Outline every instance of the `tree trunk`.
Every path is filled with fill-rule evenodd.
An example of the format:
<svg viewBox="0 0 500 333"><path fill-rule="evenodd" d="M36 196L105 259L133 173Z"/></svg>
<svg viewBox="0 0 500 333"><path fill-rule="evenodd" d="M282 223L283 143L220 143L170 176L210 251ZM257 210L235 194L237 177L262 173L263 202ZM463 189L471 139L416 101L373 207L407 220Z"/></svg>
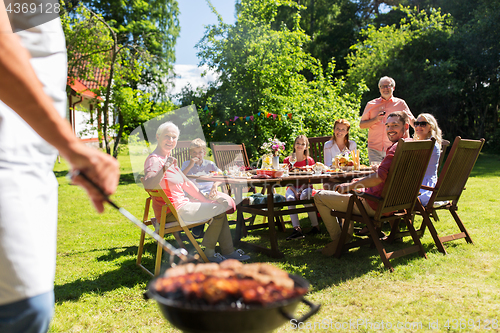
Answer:
<svg viewBox="0 0 500 333"><path fill-rule="evenodd" d="M118 112L119 128L115 141L113 152L113 157L117 158L118 152L119 151L118 148L121 142L121 138L123 134L124 124L124 120L120 110L119 108Z"/></svg>

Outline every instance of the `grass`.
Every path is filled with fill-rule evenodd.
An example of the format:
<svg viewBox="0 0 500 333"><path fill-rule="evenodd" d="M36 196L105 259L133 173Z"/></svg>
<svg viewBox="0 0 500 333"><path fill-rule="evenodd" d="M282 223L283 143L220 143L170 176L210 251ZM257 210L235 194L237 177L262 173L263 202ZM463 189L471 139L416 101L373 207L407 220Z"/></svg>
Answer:
<svg viewBox="0 0 500 333"><path fill-rule="evenodd" d="M457 332L484 331L500 331L500 249L498 221L500 214L499 197L500 155L481 154L459 204L459 213L470 233L475 245L467 244L464 239L444 244L449 254L444 256L438 252L428 232L421 238L429 259L424 259L415 254L394 260L395 272L391 273L384 268L375 249L365 248L351 251L339 259L326 258L316 251L329 242L323 225L323 234L300 241L285 241L287 234L278 233L280 249L286 254L283 260L272 259L258 253L250 253L253 261L269 261L291 273L301 275L311 283L311 290L305 297L313 303L321 303L321 310L301 327L301 331L314 332L354 331L365 332L385 331L390 332L446 331ZM150 278L135 265L140 230L109 207L103 215L96 214L82 190L69 184L65 177L67 166L64 161L54 167L60 185L57 260L55 283L56 309L50 332L178 332L162 316L155 302L143 300L142 295ZM122 178L113 200L139 218L143 215L145 192L135 184L128 156L120 156ZM456 227L449 213L442 212L437 227L440 234L456 232ZM153 268L154 244L149 239L144 263ZM246 239L258 243L264 242L266 232L256 230ZM292 324L287 323L276 332L293 332ZM296 313L296 318L306 313L307 306L300 304ZM303 224L308 225L307 214L302 214Z"/></svg>

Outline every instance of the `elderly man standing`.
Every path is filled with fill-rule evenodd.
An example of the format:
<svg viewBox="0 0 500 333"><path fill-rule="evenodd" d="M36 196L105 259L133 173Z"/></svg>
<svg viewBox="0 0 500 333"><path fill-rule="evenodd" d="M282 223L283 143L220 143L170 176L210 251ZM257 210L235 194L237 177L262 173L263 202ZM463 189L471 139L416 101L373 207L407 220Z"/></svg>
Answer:
<svg viewBox="0 0 500 333"><path fill-rule="evenodd" d="M401 111L405 112L409 119L409 123L412 127L415 119L409 108L404 100L393 96L395 88L395 83L394 79L384 75L379 81L378 85L381 97L375 99L368 102L361 118L360 124L360 128L365 129L369 129L368 136L368 152L370 163L378 163L382 161L385 156L386 149L392 144L387 137L384 129L387 115L396 111ZM409 137L409 131L407 131L406 136Z"/></svg>
<svg viewBox="0 0 500 333"><path fill-rule="evenodd" d="M356 179L349 183L340 184L336 186L335 191L330 191L324 190L317 193L314 197L315 205L323 220L332 240L322 251L323 254L330 256L334 254L341 234L341 230L336 218L330 214L331 210L346 212L350 196L349 192L354 189L361 190L375 196L380 196L383 190L394 155L397 147L397 143L399 139L408 137L407 133L409 128L407 114L401 110L390 114L387 118L385 125L386 136L392 145L387 149L386 155L379 167L376 173L360 179ZM377 203L367 199L360 198L369 216L374 216L377 209ZM353 230L352 221L349 227L349 235L352 236ZM354 205L354 214L360 214L359 209Z"/></svg>

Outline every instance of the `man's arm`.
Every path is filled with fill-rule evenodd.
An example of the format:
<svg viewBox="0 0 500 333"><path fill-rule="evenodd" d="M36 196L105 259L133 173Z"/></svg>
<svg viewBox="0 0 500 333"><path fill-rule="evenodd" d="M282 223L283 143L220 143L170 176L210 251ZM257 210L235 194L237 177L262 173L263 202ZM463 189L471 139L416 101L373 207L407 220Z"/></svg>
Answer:
<svg viewBox="0 0 500 333"><path fill-rule="evenodd" d="M361 179L355 182L340 184L335 187L335 190L340 193L348 193L352 190L355 189L368 188L373 187L378 185L383 181L379 178L377 173L374 173Z"/></svg>
<svg viewBox="0 0 500 333"><path fill-rule="evenodd" d="M44 93L42 84L38 79L29 61L30 57L29 53L21 44L17 35L12 32L8 17L5 9L4 2L0 0L0 51L0 99L18 114L45 140L59 150L60 154L68 160L73 170L78 170L83 172L95 182L108 194L112 194L116 190L119 176L118 162L112 157L84 145L73 133L69 123L59 115L53 104L52 99ZM100 212L104 211L102 195L81 177L75 177L74 182L86 189L96 208Z"/></svg>
<svg viewBox="0 0 500 333"><path fill-rule="evenodd" d="M150 190L155 189L159 189L160 187L159 185L161 180L162 180L167 169L174 164L175 159L173 157L169 156L166 160L165 164L161 168L160 160L156 158L150 162L154 164L150 166L150 170L146 172L144 179L144 185L145 189L149 189ZM152 170L158 170L156 171L150 171Z"/></svg>

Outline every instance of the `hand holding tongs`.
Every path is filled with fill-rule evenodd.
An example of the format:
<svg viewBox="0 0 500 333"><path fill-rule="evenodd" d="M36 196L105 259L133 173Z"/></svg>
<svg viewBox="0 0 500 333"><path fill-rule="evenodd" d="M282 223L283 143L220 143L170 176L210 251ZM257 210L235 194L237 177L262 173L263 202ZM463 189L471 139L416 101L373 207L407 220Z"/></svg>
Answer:
<svg viewBox="0 0 500 333"><path fill-rule="evenodd" d="M164 250L170 254L170 264L172 267L176 265L174 261L175 256L179 257L181 261L185 263L194 261L198 259L197 255L195 256L189 255L187 251L184 248L178 249L174 247L168 243L157 234L150 229L142 222L125 209L122 207L118 207L114 202L110 200L108 195L84 173L78 170L68 173L67 177L71 180L74 176L80 176L83 178L96 189L100 192L106 202L107 202L129 220L154 239L164 248Z"/></svg>

